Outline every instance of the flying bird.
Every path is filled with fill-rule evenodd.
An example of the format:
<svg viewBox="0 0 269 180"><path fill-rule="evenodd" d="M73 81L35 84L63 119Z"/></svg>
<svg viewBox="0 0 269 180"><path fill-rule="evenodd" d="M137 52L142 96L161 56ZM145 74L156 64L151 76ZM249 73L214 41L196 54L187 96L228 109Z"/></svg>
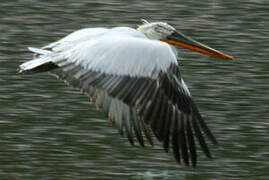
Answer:
<svg viewBox="0 0 269 180"><path fill-rule="evenodd" d="M55 42L41 48L34 48L30 47L29 50L34 53L34 59L24 63L19 66L19 72L24 73L34 73L50 71L73 86L78 88L90 98L96 105L98 109L105 113L113 125L117 127L121 135L127 137L132 146L137 141L141 146L145 146L145 138L152 146L154 143L153 135L161 142L165 151L171 150L177 162L181 164L196 166L197 160L196 144L198 143L207 157L212 158L205 137L216 145L217 141L206 124L197 107L182 77L179 66L176 46L185 48L214 57L233 60L234 57L223 53L196 41L179 32L169 24L162 22L154 22L150 23L144 20L142 24L136 29L128 27L100 28L87 28L78 30Z"/></svg>

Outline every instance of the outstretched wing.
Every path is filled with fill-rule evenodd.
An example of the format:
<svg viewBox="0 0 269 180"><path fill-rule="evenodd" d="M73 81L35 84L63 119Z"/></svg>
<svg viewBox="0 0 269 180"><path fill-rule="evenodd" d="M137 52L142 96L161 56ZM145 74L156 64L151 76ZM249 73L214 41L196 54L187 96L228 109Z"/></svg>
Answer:
<svg viewBox="0 0 269 180"><path fill-rule="evenodd" d="M146 39L143 34L129 28L113 30L99 37L78 43L58 51L64 45L60 45L49 54L43 56L50 56L53 63L59 67L62 71L60 77L68 81L73 85L79 88L91 97L98 107L102 109L108 116L112 123L116 125L122 135L125 134L133 145L134 136L142 146L144 146L143 133L152 145L151 132L163 143L165 151L168 151L170 146L173 150L175 158L179 163L184 162L187 166L191 160L193 166L196 166L196 153L195 136L207 156L211 156L203 135L205 133L213 143L217 143L198 111L182 78L179 71L176 56L171 46L163 42Z"/></svg>

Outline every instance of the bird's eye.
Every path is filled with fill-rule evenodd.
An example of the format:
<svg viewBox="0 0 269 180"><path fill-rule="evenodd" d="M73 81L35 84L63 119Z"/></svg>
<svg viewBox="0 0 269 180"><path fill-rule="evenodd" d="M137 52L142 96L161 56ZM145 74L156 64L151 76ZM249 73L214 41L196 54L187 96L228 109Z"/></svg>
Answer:
<svg viewBox="0 0 269 180"><path fill-rule="evenodd" d="M155 31L161 33L163 28L162 26L158 25L155 27Z"/></svg>

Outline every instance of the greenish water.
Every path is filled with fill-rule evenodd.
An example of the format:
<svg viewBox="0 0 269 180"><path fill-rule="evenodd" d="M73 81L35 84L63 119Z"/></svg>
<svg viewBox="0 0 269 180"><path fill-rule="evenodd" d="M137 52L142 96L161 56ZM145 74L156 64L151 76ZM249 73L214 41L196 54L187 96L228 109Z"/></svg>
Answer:
<svg viewBox="0 0 269 180"><path fill-rule="evenodd" d="M9 1L2 0L0 6L0 179L14 180L35 179L111 179L115 180L126 179L178 179L183 180L224 179L234 179L267 180L269 176L269 97L268 93L269 71L268 57L269 41L269 2L265 0L246 0L228 1L218 0L190 1L184 0L180 1L170 0L159 2L151 0L137 1L121 1L117 0L103 1L72 0L60 1L25 0ZM202 42L222 51L237 57L238 61L228 61L210 58L205 56L184 50L180 51L184 77L199 107L220 144L218 148L211 146L214 156L214 160L207 160L203 154L199 152L199 163L196 169L177 166L171 154L164 153L160 146L143 148L130 146L126 139L120 137L117 132L102 115L97 112L87 99L76 90L67 86L46 73L26 76L16 74L16 70L19 64L31 59L31 54L27 51L26 46L39 47L56 40L75 30L85 27L112 26L135 26L140 23L141 17L150 21L166 21L182 32Z"/></svg>

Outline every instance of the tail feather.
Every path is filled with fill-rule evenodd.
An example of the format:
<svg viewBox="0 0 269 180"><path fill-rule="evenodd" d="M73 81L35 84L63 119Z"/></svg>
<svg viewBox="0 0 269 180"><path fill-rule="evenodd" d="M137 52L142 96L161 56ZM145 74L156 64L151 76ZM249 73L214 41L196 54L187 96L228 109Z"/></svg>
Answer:
<svg viewBox="0 0 269 180"><path fill-rule="evenodd" d="M51 53L51 51L42 49L40 49L32 47L28 47L28 50L39 55L46 55Z"/></svg>
<svg viewBox="0 0 269 180"><path fill-rule="evenodd" d="M38 57L32 60L28 61L24 63L19 66L19 73L35 73L48 71L54 69L59 67L53 62L51 57L47 55L51 53L51 51L41 49L33 48L30 47L29 50L39 55Z"/></svg>

